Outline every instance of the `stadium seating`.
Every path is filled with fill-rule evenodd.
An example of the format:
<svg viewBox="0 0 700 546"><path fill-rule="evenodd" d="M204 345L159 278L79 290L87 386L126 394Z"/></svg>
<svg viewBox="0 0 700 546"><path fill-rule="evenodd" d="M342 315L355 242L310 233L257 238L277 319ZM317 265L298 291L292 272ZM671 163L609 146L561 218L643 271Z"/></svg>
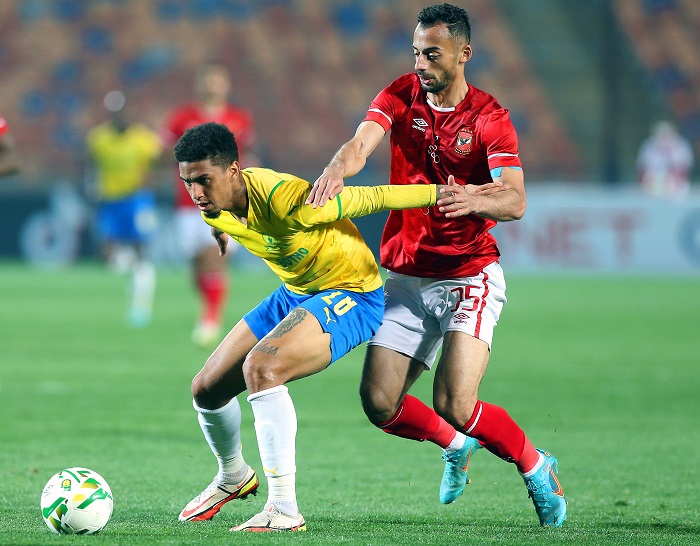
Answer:
<svg viewBox="0 0 700 546"><path fill-rule="evenodd" d="M3 70L0 111L9 119L24 156L37 158L25 173L39 176L47 170L80 177L85 131L106 117L101 98L115 87L126 92L130 114L155 128L161 125L167 109L190 98L193 74L198 63L211 59L221 60L231 68L235 80L234 99L249 108L256 118L265 164L312 178L361 120L372 97L393 78L412 69L411 38L417 13L424 4L421 0L258 0L91 0L8 0L0 3L0 18L3 30L0 53ZM580 170L580 153L549 101L493 0L474 0L468 5L474 19L474 56L467 69L468 80L498 97L501 103L510 109L520 137L529 179L576 178ZM368 168L369 175L385 173L387 148L379 148ZM689 66L698 59L684 57Z"/></svg>
<svg viewBox="0 0 700 546"><path fill-rule="evenodd" d="M694 143L696 150L700 151L700 57L698 53L698 36L700 32L700 4L695 0L617 0L615 4L617 13L622 26L647 70L651 81L658 91L665 96L667 103L681 130Z"/></svg>

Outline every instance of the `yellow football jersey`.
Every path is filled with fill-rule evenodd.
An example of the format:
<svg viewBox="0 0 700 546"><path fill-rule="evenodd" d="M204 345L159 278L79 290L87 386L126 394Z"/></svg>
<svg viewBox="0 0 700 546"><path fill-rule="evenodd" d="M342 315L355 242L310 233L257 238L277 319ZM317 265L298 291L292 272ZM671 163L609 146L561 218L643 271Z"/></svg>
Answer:
<svg viewBox="0 0 700 546"><path fill-rule="evenodd" d="M93 157L97 168L100 198L106 200L115 200L133 193L143 186L152 163L160 154L161 148L159 136L143 124L130 125L123 133L115 130L111 123L103 123L93 128L87 135L87 146Z"/></svg>
<svg viewBox="0 0 700 546"><path fill-rule="evenodd" d="M433 206L436 200L436 185L376 186L371 187L347 186L336 198L317 208L304 204L312 186L308 182L293 175L260 168L250 168L241 172L247 188L249 206L245 225L226 210L215 220L202 215L207 223L227 233L253 253L262 258L291 291L303 294L312 293L333 288L359 292L368 292L379 288L382 284L376 260L354 224L348 219L386 210Z"/></svg>

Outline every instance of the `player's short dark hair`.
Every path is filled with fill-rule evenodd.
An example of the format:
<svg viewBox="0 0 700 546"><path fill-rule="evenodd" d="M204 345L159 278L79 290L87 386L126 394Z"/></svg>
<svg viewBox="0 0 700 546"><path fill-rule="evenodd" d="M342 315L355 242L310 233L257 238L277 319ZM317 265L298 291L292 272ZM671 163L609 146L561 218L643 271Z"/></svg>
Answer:
<svg viewBox="0 0 700 546"><path fill-rule="evenodd" d="M470 44L471 30L468 13L463 9L447 3L437 5L429 6L422 9L418 16L418 23L424 27L429 28L439 24L445 24L447 27L453 39L461 38Z"/></svg>
<svg viewBox="0 0 700 546"><path fill-rule="evenodd" d="M179 162L196 162L210 160L212 165L226 167L239 159L238 147L233 133L224 125L211 122L207 122L187 130L180 138L174 148L175 159Z"/></svg>

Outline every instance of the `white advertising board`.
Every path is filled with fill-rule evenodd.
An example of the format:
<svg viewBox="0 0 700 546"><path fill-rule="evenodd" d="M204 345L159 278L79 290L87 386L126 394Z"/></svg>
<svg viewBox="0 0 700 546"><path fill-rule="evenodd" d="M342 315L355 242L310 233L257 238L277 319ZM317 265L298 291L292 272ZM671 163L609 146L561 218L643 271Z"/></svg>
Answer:
<svg viewBox="0 0 700 546"><path fill-rule="evenodd" d="M525 215L520 221L500 223L493 231L502 253L501 262L508 272L609 272L632 273L657 272L691 274L700 273L700 193L694 193L682 198L655 198L632 189L618 190L540 185L528 190L528 207Z"/></svg>

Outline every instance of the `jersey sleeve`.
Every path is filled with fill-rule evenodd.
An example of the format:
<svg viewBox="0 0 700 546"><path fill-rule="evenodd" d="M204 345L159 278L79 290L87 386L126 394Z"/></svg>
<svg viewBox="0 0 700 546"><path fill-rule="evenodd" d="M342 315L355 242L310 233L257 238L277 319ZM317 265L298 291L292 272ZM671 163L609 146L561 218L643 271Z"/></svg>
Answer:
<svg viewBox="0 0 700 546"><path fill-rule="evenodd" d="M514 127L511 122L508 110L501 109L488 115L485 119L482 131L482 139L486 147L489 170L500 167L522 167L519 155L517 134Z"/></svg>
<svg viewBox="0 0 700 546"><path fill-rule="evenodd" d="M371 103L366 115L363 121L373 121L381 125L386 133L388 132L395 120L400 119L406 115L410 105L411 91L413 82L408 75L404 75L396 80L377 95Z"/></svg>
<svg viewBox="0 0 700 546"><path fill-rule="evenodd" d="M315 225L333 222L345 218L353 218L387 210L399 210L433 206L437 199L437 185L418 184L414 185L349 186L347 187L331 201L329 201L322 207L313 208L312 205L303 205L294 211L296 221L303 226L309 227Z"/></svg>

